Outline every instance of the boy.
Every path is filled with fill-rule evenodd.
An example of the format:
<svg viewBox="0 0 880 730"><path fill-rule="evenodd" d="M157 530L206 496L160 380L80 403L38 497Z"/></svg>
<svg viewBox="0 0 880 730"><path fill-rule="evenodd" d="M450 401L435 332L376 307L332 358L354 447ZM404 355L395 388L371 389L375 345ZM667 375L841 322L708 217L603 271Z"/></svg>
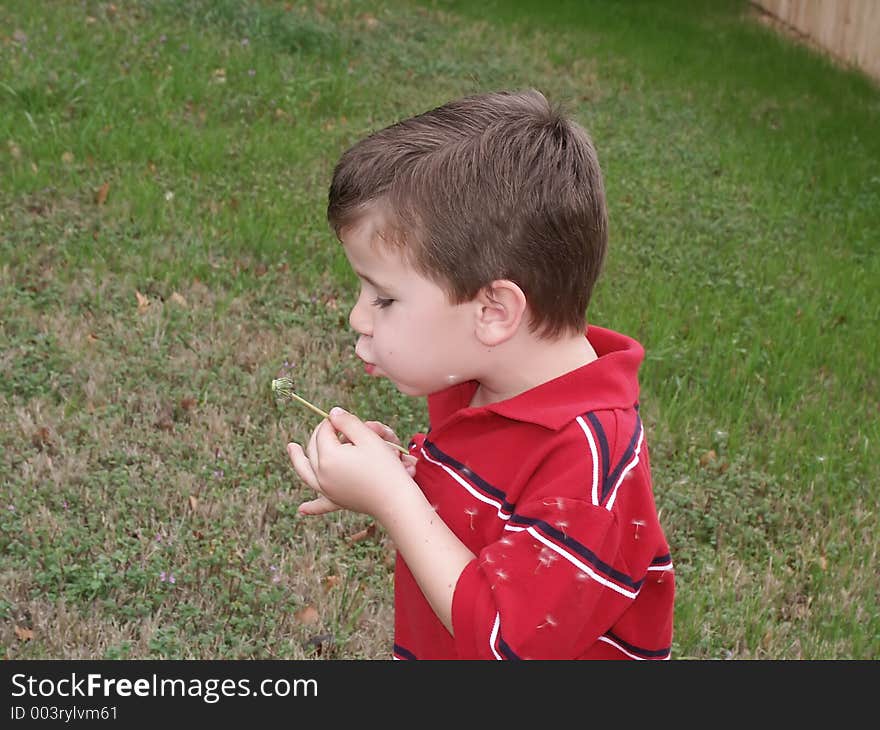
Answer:
<svg viewBox="0 0 880 730"><path fill-rule="evenodd" d="M355 348L369 375L389 378L404 394L428 397L430 428L410 442L410 456L401 456L382 441L396 436L380 423L367 424L336 407L314 431L307 446L287 445L294 469L320 496L299 509L309 516L343 508L373 516L396 545L394 658L406 659L667 659L670 653L674 592L672 563L654 504L646 443L638 411L638 368L644 353L637 341L585 323L586 308L606 252L607 226L604 187L594 148L584 129L555 110L538 91L487 93L460 99L372 134L349 149L334 168L327 215L362 286L349 320L359 337Z"/></svg>

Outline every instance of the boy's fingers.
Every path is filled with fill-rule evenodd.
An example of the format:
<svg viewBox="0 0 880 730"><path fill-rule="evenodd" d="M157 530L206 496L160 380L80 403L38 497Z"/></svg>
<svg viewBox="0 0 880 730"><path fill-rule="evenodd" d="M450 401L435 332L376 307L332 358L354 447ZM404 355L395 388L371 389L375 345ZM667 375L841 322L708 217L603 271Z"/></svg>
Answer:
<svg viewBox="0 0 880 730"><path fill-rule="evenodd" d="M414 478L416 473L416 466L418 459L410 455L403 455L401 454L400 458L401 462L404 466L407 473L411 478Z"/></svg>
<svg viewBox="0 0 880 730"><path fill-rule="evenodd" d="M394 432L394 429L378 421L366 421L364 425L368 426L372 432L377 434L382 437L382 440L389 441L393 444L400 445L400 440Z"/></svg>
<svg viewBox="0 0 880 730"><path fill-rule="evenodd" d="M385 440L398 444L400 443L399 439L392 429L388 426L378 421L368 421L364 423L374 432Z"/></svg>
<svg viewBox="0 0 880 730"><path fill-rule="evenodd" d="M300 445L295 443L288 443L287 448L288 455L295 471L306 484L314 490L318 491L318 482L310 463Z"/></svg>
<svg viewBox="0 0 880 730"><path fill-rule="evenodd" d="M341 508L326 497L322 495L315 499L302 503L298 508L299 514L313 516L320 515L339 510Z"/></svg>
<svg viewBox="0 0 880 730"><path fill-rule="evenodd" d="M356 416L338 407L334 407L330 412L330 422L335 429L340 432L351 442L356 445L365 438L376 435L375 432Z"/></svg>
<svg viewBox="0 0 880 730"><path fill-rule="evenodd" d="M317 459L317 453L334 447L352 440L346 434L342 433L337 434L337 430L333 424L325 419L314 431L310 448L314 450Z"/></svg>
<svg viewBox="0 0 880 730"><path fill-rule="evenodd" d="M327 422L325 418L312 432L306 450L306 454L312 466L313 470L320 470L319 458L317 449L318 435L324 428L324 427Z"/></svg>

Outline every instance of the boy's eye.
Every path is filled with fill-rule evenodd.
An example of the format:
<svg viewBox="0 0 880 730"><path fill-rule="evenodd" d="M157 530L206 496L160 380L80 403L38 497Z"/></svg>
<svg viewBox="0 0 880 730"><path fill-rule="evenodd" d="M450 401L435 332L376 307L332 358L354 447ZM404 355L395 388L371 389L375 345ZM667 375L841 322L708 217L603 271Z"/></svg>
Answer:
<svg viewBox="0 0 880 730"><path fill-rule="evenodd" d="M381 308L385 308L389 306L393 303L394 299L388 299L377 297L373 300L372 304Z"/></svg>

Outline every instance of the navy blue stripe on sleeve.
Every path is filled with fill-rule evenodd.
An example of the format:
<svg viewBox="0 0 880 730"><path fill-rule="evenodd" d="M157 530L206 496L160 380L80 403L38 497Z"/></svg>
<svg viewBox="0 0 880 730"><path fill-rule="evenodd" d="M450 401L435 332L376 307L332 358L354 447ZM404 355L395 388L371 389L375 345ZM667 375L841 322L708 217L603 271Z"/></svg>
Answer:
<svg viewBox="0 0 880 730"><path fill-rule="evenodd" d="M514 514L510 520L510 525L520 525L539 528L542 533L581 558L600 573L622 585L635 591L639 590L644 582L644 578L637 580L617 570L600 559L594 553L581 543L575 540L558 529L539 519L529 518Z"/></svg>
<svg viewBox="0 0 880 730"><path fill-rule="evenodd" d="M610 631L604 635L631 653L640 657L647 658L664 658L670 654L670 647L657 650L651 650L636 646L625 641Z"/></svg>
<svg viewBox="0 0 880 730"><path fill-rule="evenodd" d="M514 505L507 501L505 492L489 483L465 465L442 451L432 442L425 440L423 445L430 455L439 462L453 469L487 495L492 497L500 503L501 509L508 513L513 511Z"/></svg>
<svg viewBox="0 0 880 730"><path fill-rule="evenodd" d="M604 430L601 423L594 413L590 412L585 414L591 425L594 433L598 441L601 454L602 484L600 503L604 502L606 496L610 488L609 482L608 471L610 467L610 459L608 441Z"/></svg>
<svg viewBox="0 0 880 730"><path fill-rule="evenodd" d="M411 660L417 660L418 658L411 652L398 644L395 643L393 646L393 653L402 659Z"/></svg>
<svg viewBox="0 0 880 730"><path fill-rule="evenodd" d="M608 476L607 480L603 485L603 490L600 503L604 503L608 495L625 467L633 458L642 428L642 424L640 418L636 415L636 428L622 457L613 471Z"/></svg>

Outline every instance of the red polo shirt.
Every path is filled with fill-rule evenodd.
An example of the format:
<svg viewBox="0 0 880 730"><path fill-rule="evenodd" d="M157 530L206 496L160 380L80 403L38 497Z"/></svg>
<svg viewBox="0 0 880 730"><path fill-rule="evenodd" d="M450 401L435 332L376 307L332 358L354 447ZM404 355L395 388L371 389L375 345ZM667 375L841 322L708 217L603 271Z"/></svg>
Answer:
<svg viewBox="0 0 880 730"><path fill-rule="evenodd" d="M673 625L674 577L669 550L655 508L647 448L638 409L638 369L645 353L638 342L612 331L590 326L586 334L599 359L505 401L475 408L469 405L478 385L472 380L428 396L430 431L414 436L409 449L418 459L415 479L438 514L477 557L465 567L456 584L452 608L454 639L435 615L400 555L395 568L395 659L668 659Z"/></svg>

